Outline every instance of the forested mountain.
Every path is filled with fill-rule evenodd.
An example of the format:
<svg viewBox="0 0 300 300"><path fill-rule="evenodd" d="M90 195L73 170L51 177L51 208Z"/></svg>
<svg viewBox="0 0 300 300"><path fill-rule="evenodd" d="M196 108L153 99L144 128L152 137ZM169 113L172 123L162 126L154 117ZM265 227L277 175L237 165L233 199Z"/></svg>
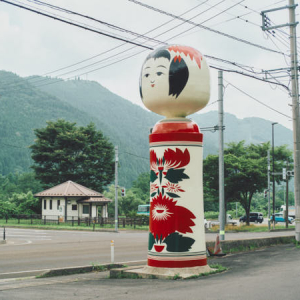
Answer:
<svg viewBox="0 0 300 300"><path fill-rule="evenodd" d="M19 172L28 171L31 164L30 153L28 146L32 144L34 140L33 130L36 128L45 127L47 120L55 120L62 118L78 122L79 126L94 121L97 127L106 126L99 119L88 116L81 111L63 102L56 98L37 89L26 81L11 73L5 72L0 72L0 165L0 173L5 175L11 172Z"/></svg>
<svg viewBox="0 0 300 300"><path fill-rule="evenodd" d="M66 81L48 78L38 77L22 78L12 73L0 71L0 174L6 175L11 172L21 172L28 171L31 165L30 152L27 147L33 143L34 139L33 129L45 127L48 120L54 121L60 118L75 122L79 125L86 125L92 122L107 136L114 145L118 145L120 162L119 173L119 184L129 187L140 173L148 171L149 167L148 156L148 139L149 129L162 117L148 111L114 94L96 82L77 80ZM225 114L225 142L245 140L249 143L259 143L271 140L271 122L257 118L249 118L241 120L230 114ZM208 131L204 131L204 155L218 152L218 132L213 133ZM209 127L217 125L218 121L217 111L204 114L194 114L191 118L198 123L200 127ZM281 125L276 125L275 145L287 144L292 148L292 132Z"/></svg>

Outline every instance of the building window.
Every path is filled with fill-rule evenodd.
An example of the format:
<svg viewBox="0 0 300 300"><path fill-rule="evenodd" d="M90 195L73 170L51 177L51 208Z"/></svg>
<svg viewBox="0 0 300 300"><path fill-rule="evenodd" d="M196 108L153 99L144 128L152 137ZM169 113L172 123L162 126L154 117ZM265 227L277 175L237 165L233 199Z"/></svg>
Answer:
<svg viewBox="0 0 300 300"><path fill-rule="evenodd" d="M77 210L77 205L73 204L72 206L72 210L75 211Z"/></svg>
<svg viewBox="0 0 300 300"><path fill-rule="evenodd" d="M52 200L50 200L50 210L52 210Z"/></svg>
<svg viewBox="0 0 300 300"><path fill-rule="evenodd" d="M44 210L48 209L47 208L47 200L44 200Z"/></svg>
<svg viewBox="0 0 300 300"><path fill-rule="evenodd" d="M83 205L83 214L89 214L89 205Z"/></svg>
<svg viewBox="0 0 300 300"><path fill-rule="evenodd" d="M60 200L57 200L57 210L59 210L60 202Z"/></svg>

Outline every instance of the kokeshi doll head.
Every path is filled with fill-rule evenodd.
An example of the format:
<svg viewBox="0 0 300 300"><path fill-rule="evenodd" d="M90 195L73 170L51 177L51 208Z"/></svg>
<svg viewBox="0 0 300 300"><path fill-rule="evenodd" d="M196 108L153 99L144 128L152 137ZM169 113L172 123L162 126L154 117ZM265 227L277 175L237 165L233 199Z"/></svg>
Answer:
<svg viewBox="0 0 300 300"><path fill-rule="evenodd" d="M140 80L140 92L143 103L148 109L167 118L176 118L185 117L202 109L208 103L210 95L210 79L209 68L205 59L201 53L195 49L190 47L177 45L169 45L157 49L150 53L143 64Z"/></svg>

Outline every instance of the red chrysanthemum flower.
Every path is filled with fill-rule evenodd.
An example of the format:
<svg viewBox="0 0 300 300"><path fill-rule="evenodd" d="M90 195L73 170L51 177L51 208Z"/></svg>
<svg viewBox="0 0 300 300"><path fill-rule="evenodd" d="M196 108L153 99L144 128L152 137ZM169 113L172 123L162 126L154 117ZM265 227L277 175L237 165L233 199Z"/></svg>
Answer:
<svg viewBox="0 0 300 300"><path fill-rule="evenodd" d="M150 219L149 230L153 235L155 239L160 239L164 240L168 235L175 232L186 233L193 233L191 227L195 225L192 219L196 219L195 218L194 214L186 208L181 206L176 205L177 201L175 201L171 198L164 196L160 193L158 196L153 198L150 207Z"/></svg>
<svg viewBox="0 0 300 300"><path fill-rule="evenodd" d="M150 170L152 170L156 173L158 169L157 164L157 158L156 154L154 150L151 150L150 153Z"/></svg>
<svg viewBox="0 0 300 300"><path fill-rule="evenodd" d="M177 169L182 168L189 164L190 160L190 155L188 149L186 149L183 151L177 148L176 149L176 150L169 149L165 150L163 158L157 158L157 156L154 150L150 150L150 169L156 173L157 176L160 173L166 175L167 171L170 169Z"/></svg>
<svg viewBox="0 0 300 300"><path fill-rule="evenodd" d="M164 166L165 170L172 169L170 168L177 169L182 168L189 164L190 160L190 155L188 149L185 149L184 152L177 148L176 149L176 150L169 149L165 150L164 154L165 162Z"/></svg>

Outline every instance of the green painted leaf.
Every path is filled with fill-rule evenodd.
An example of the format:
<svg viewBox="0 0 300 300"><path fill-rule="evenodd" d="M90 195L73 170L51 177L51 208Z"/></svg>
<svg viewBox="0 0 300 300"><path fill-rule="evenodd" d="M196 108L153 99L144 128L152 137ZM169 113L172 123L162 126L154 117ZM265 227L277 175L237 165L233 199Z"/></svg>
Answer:
<svg viewBox="0 0 300 300"><path fill-rule="evenodd" d="M169 197L174 198L180 198L180 196L176 194L172 193L167 193L169 192L166 193Z"/></svg>
<svg viewBox="0 0 300 300"><path fill-rule="evenodd" d="M156 192L155 192L150 195L152 197L154 197L156 194Z"/></svg>
<svg viewBox="0 0 300 300"><path fill-rule="evenodd" d="M167 249L166 250L170 252L185 252L190 250L192 245L194 244L195 240L189 237L185 237L181 235L178 233L173 233L171 234L165 238L164 243L168 244L167 245Z"/></svg>
<svg viewBox="0 0 300 300"><path fill-rule="evenodd" d="M183 180L184 179L189 179L189 176L188 176L184 173L185 169L169 169L165 177L166 179L172 183L178 183L178 182Z"/></svg>
<svg viewBox="0 0 300 300"><path fill-rule="evenodd" d="M150 173L150 181L153 182L157 179L157 176L153 170L151 170Z"/></svg>
<svg viewBox="0 0 300 300"><path fill-rule="evenodd" d="M155 239L153 235L151 234L153 233L149 233L148 248L148 250L151 250L155 242Z"/></svg>

